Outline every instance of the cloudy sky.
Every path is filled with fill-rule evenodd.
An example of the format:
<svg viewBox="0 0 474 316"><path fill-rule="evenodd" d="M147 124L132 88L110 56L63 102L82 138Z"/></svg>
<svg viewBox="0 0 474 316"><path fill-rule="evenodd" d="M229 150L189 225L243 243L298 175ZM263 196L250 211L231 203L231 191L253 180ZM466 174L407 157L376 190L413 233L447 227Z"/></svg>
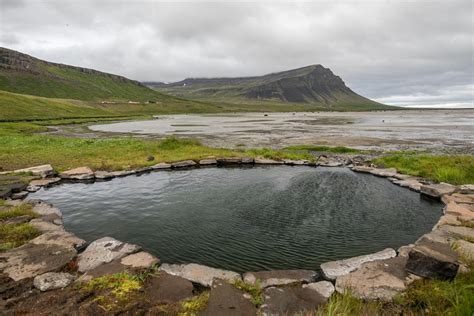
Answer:
<svg viewBox="0 0 474 316"><path fill-rule="evenodd" d="M46 60L91 68L122 75L141 81L175 81L190 77L239 76L257 75L321 63L343 78L347 85L360 94L388 104L427 106L474 106L474 16L472 0L440 0L292 1L181 1L57 0L0 0L0 46L18 50Z"/></svg>

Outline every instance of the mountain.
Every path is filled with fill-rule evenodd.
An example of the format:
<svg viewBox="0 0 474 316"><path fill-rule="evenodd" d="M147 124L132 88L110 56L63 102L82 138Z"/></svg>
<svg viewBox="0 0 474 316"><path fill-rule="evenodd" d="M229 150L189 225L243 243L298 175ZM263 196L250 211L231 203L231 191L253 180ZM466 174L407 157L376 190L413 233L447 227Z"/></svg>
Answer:
<svg viewBox="0 0 474 316"><path fill-rule="evenodd" d="M192 99L238 103L257 103L261 102L276 103L311 104L326 107L346 107L383 108L388 107L359 95L350 89L339 76L335 75L331 70L320 65L312 65L305 67L261 76L232 78L190 78L177 82L168 84L148 82L143 83L161 92L181 97Z"/></svg>
<svg viewBox="0 0 474 316"><path fill-rule="evenodd" d="M171 98L144 86L142 83L120 76L106 73L95 70L44 61L16 51L0 47L0 90L23 94L54 98L62 98L91 101L96 100L128 100L141 101L167 99Z"/></svg>

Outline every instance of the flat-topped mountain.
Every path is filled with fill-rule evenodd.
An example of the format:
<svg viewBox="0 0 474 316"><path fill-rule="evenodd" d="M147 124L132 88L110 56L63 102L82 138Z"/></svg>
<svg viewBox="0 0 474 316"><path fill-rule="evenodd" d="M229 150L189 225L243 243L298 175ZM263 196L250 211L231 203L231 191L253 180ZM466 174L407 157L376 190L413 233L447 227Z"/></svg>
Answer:
<svg viewBox="0 0 474 316"><path fill-rule="evenodd" d="M119 99L142 100L158 100L162 95L139 82L120 76L102 72L96 70L55 63L44 61L20 52L0 47L0 90L23 94L33 95L45 97L85 100Z"/></svg>
<svg viewBox="0 0 474 316"><path fill-rule="evenodd" d="M189 78L178 82L166 84L149 82L145 84L159 91L181 97L219 101L227 101L233 103L257 102L302 103L324 105L329 107L338 105L359 106L384 106L376 102L361 96L350 89L339 76L335 75L331 70L320 65L312 65L305 67L261 76L229 78Z"/></svg>

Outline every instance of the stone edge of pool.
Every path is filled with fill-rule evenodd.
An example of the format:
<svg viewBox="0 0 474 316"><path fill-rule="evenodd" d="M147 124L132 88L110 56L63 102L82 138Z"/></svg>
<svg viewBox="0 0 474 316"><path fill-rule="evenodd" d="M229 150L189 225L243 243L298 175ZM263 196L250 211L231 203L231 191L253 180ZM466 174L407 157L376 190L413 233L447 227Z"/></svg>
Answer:
<svg viewBox="0 0 474 316"><path fill-rule="evenodd" d="M321 264L322 277L316 271L300 270L276 270L252 272L241 274L193 263L185 264L174 264L162 263L157 269L163 273L184 279L211 289L211 294L224 286L221 280L231 281L238 280L263 287L265 301L260 307L261 313L270 314L286 309L281 304L301 305L301 310L308 309L308 304L315 308L328 300L335 291L343 293L349 290L356 297L371 300L391 301L395 295L403 292L410 283L421 278L449 280L454 278L457 273L467 269L460 260L462 256L474 259L474 229L472 225L474 218L474 185L455 186L447 183L434 184L421 178L398 173L396 169L382 169L367 165L351 164L353 162L325 161L313 163L305 160L277 160L253 158L209 158L198 161L186 160L169 164L160 163L150 167L128 171L94 171L87 167L76 168L57 174L49 164L19 170L15 172L29 172L42 177L38 180L33 180L27 185L14 188L1 198L8 198L7 203L13 205L24 203L32 203L34 212L42 216L29 222L43 233L23 246L0 253L0 270L15 281L32 278L34 286L42 291L63 288L74 282L83 282L104 274L155 268L160 264L159 259L144 251L138 246L107 237L96 240L87 245L85 241L64 230L61 211L45 201L37 200L22 201L31 192L35 192L43 186L50 186L65 182L92 182L162 170L186 169L210 166L239 166L272 165L347 167L356 172L366 173L385 178L395 184L417 192L427 197L441 200L444 204L443 214L430 232L422 236L413 244L400 247L397 251L389 248L374 253ZM72 263L77 267L77 271L69 273L57 272ZM291 303L282 303L281 296L291 297ZM300 303L302 293L313 299Z"/></svg>

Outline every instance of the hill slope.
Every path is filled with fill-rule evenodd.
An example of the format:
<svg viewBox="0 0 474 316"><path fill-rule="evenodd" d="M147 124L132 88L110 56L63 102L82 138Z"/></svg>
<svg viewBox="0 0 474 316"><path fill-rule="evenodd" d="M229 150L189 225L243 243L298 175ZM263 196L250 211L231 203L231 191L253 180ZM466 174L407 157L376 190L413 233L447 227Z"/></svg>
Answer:
<svg viewBox="0 0 474 316"><path fill-rule="evenodd" d="M257 102L280 103L311 104L328 107L365 107L383 108L387 107L357 94L347 87L341 78L333 74L331 70L320 65L312 65L306 67L254 77L226 78L191 78L178 82L169 84L157 83L144 83L156 90L173 95L187 98L228 102L235 103L253 103Z"/></svg>
<svg viewBox="0 0 474 316"><path fill-rule="evenodd" d="M169 100L174 98L166 96L147 87L137 81L131 80L121 76L105 73L99 71L44 61L19 52L0 47L0 90L23 94L33 95L45 97L84 100L132 100L136 101L159 100Z"/></svg>

